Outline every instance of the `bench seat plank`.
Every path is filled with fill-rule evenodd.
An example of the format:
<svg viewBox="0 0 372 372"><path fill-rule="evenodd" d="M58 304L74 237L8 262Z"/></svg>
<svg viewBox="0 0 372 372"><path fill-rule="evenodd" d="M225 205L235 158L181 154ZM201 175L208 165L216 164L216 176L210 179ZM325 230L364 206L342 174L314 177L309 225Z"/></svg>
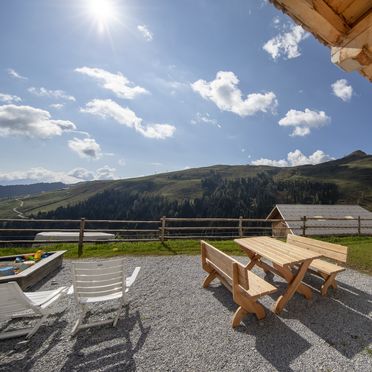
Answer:
<svg viewBox="0 0 372 372"><path fill-rule="evenodd" d="M277 288L260 277L251 271L248 271L248 278L250 285L248 290L247 291L250 297L255 298L261 297L261 296L273 293L278 290L277 289Z"/></svg>
<svg viewBox="0 0 372 372"><path fill-rule="evenodd" d="M321 259L316 259L314 260L313 260L310 266L311 269L316 270L325 274L329 275L333 273L338 273L346 270L345 269L345 268L341 266L331 263Z"/></svg>

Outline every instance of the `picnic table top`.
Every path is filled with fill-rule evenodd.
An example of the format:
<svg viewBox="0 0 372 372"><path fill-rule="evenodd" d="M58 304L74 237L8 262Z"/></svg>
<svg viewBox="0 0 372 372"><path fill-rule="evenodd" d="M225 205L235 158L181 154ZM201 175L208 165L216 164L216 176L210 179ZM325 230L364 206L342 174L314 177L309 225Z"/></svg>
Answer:
<svg viewBox="0 0 372 372"><path fill-rule="evenodd" d="M244 250L248 250L257 254L281 266L289 266L301 263L307 260L311 260L322 257L322 254L315 252L287 243L268 237L252 237L248 238L242 238L233 240Z"/></svg>

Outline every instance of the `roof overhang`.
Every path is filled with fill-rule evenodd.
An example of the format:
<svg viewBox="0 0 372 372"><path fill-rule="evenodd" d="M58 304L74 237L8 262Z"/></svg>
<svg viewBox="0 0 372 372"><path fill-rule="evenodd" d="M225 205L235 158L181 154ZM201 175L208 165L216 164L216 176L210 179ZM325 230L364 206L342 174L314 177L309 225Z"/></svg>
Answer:
<svg viewBox="0 0 372 372"><path fill-rule="evenodd" d="M296 22L302 25L306 30L310 32L320 41L331 48L331 61L347 72L357 71L372 82L372 1L368 0L270 0L274 5L288 15Z"/></svg>

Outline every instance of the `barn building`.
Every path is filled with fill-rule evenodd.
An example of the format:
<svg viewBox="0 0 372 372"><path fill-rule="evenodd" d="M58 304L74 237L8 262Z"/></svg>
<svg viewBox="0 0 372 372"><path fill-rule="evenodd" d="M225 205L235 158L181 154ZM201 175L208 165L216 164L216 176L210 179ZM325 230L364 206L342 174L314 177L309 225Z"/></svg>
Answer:
<svg viewBox="0 0 372 372"><path fill-rule="evenodd" d="M358 205L313 205L291 204L277 204L265 219L269 220L274 219L279 221L272 221L272 235L276 237L284 237L289 234L312 236L337 235L372 235L372 213Z"/></svg>

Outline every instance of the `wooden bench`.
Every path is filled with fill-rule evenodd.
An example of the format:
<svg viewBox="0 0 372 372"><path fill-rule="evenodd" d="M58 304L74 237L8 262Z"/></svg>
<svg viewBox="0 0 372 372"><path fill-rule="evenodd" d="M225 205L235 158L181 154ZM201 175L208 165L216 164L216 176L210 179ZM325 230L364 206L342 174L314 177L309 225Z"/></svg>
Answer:
<svg viewBox="0 0 372 372"><path fill-rule="evenodd" d="M321 253L324 257L344 263L347 261L347 254L348 248L342 245L325 242L310 238L288 234L287 237L287 243L316 252ZM324 283L321 287L321 293L324 297L326 295L329 287L332 286L335 290L337 286L335 278L337 274L345 270L345 268L321 259L314 259L311 264L309 270L315 274L316 274L324 279Z"/></svg>
<svg viewBox="0 0 372 372"><path fill-rule="evenodd" d="M203 283L203 287L207 288L214 279L218 278L223 285L232 292L234 302L240 306L234 314L232 321L232 327L237 327L243 318L249 313L254 313L259 320L265 318L265 311L263 306L256 301L261 297L274 292L278 289L252 272L247 270L242 264L204 241L201 241L201 253L202 267L208 274Z"/></svg>

